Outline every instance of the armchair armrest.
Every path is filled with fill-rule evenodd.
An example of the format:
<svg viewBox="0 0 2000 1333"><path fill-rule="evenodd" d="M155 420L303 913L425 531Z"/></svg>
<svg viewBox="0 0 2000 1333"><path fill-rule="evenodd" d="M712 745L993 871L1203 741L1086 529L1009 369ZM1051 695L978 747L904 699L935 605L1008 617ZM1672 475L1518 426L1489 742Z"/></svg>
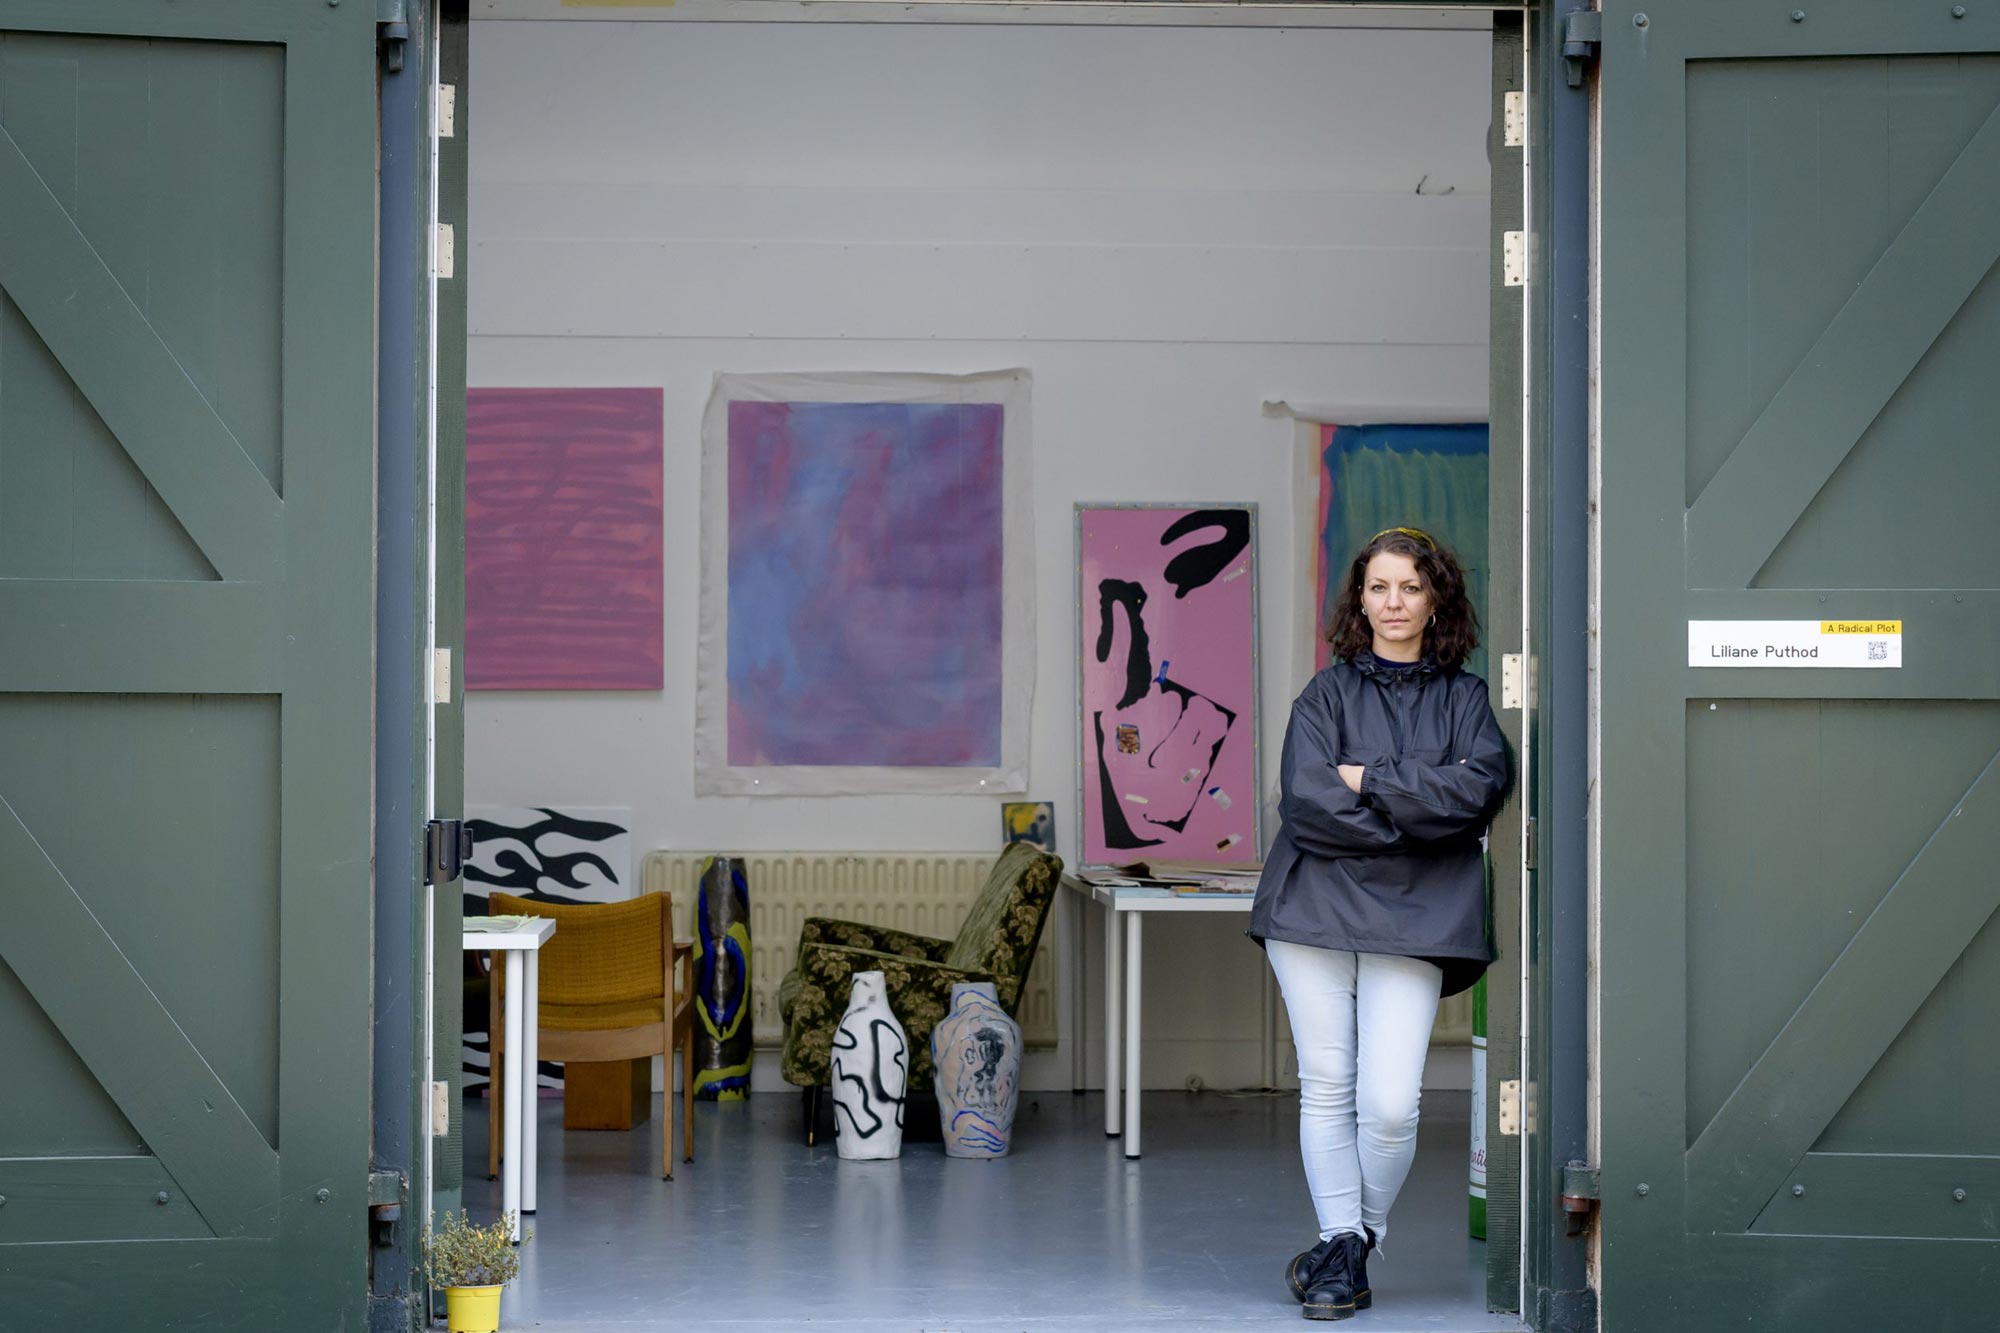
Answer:
<svg viewBox="0 0 2000 1333"><path fill-rule="evenodd" d="M801 955L808 943L824 943L942 963L949 955L953 942L880 926L821 917L806 919L801 929L800 940Z"/></svg>

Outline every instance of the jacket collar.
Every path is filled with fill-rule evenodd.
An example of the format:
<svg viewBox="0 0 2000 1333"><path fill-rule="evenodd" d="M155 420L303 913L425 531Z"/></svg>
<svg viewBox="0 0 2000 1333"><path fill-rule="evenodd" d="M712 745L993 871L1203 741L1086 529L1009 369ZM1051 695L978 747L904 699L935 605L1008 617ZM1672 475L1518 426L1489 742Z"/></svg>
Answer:
<svg viewBox="0 0 2000 1333"><path fill-rule="evenodd" d="M1380 662L1370 649L1363 647L1350 660L1351 665L1360 673L1371 678L1389 671ZM1420 678L1438 674L1441 669L1433 654L1425 653L1413 669L1414 676Z"/></svg>

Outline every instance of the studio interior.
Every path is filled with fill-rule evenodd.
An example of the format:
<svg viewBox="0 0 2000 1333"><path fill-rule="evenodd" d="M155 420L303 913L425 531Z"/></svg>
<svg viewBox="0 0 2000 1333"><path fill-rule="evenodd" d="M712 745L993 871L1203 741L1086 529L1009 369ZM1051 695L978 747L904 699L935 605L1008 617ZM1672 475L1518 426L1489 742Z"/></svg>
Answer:
<svg viewBox="0 0 2000 1333"><path fill-rule="evenodd" d="M1467 667L1494 682L1521 625L1494 558L1519 544L1519 420L1493 422L1499 200L1519 209L1521 159L1500 125L1495 20L1486 14L1358 11L1298 27L1188 19L958 21L946 4L902 22L722 22L499 2L474 6L459 109L467 166L464 810L476 838L464 881L465 949L437 979L438 1073L456 1093L434 1174L437 1211L520 1218L520 1274L505 1291L505 1327L790 1326L951 1329L1248 1327L1298 1319L1279 1270L1317 1231L1299 1159L1296 1058L1269 966L1243 927L1257 868L1277 829L1278 760L1291 701L1329 658L1321 630L1348 555L1383 527L1420 526L1460 555L1487 637ZM1521 964L1503 904L1487 981L1441 1007L1426 1066L1418 1157L1362 1325L1469 1333L1517 1329L1519 1156L1486 1179L1484 1021L1506 1001L1518 1039ZM901 1091L840 1074L885 1027L900 1032ZM492 1063L534 1062L515 1115ZM1495 902L1519 903L1495 833Z"/></svg>

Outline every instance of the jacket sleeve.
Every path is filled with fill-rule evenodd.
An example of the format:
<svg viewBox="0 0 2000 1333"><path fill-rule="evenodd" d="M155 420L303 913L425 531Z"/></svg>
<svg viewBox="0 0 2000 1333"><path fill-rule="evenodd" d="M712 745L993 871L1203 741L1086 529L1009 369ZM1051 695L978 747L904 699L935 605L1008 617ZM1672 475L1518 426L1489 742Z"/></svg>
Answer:
<svg viewBox="0 0 2000 1333"><path fill-rule="evenodd" d="M1406 849L1407 843L1383 812L1366 807L1336 772L1338 719L1329 715L1317 691L1309 690L1293 706L1281 758L1280 816L1294 844L1307 853L1328 857L1371 855Z"/></svg>
<svg viewBox="0 0 2000 1333"><path fill-rule="evenodd" d="M1490 707L1486 684L1474 677L1460 705L1462 711L1455 723L1451 751L1460 758L1448 764L1428 765L1404 757L1366 766L1360 792L1367 803L1385 814L1396 829L1416 843L1437 842L1482 831L1500 807L1508 785L1510 765L1505 743Z"/></svg>

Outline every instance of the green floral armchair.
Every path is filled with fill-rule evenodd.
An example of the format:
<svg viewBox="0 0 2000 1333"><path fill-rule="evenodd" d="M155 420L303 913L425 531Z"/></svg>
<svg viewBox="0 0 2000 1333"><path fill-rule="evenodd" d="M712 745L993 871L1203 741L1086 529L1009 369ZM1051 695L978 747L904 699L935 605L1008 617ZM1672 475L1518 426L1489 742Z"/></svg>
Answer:
<svg viewBox="0 0 2000 1333"><path fill-rule="evenodd" d="M910 1051L909 1093L929 1091L934 1077L929 1048L932 1028L948 1013L952 985L968 981L994 981L1002 1007L1015 1014L1061 872L1062 861L1025 843L1014 843L1000 855L956 939L944 940L858 923L811 917L803 925L795 968L781 982L778 1007L787 1026L782 1059L783 1078L811 1092L830 1085L831 1041L848 1004L852 974L872 970L885 972L890 1004L908 1039ZM808 1099L809 1137L813 1109Z"/></svg>

